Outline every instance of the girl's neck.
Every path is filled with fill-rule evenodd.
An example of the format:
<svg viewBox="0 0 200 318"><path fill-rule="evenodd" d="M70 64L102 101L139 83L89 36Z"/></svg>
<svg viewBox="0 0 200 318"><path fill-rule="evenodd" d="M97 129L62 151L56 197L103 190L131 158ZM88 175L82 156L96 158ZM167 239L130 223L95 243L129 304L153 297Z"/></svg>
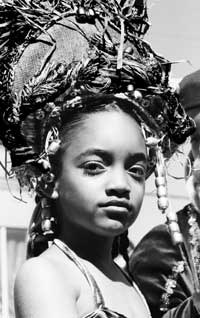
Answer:
<svg viewBox="0 0 200 318"><path fill-rule="evenodd" d="M81 229L68 228L68 231L65 227L65 230L61 232L58 238L64 242L70 248L80 257L92 263L98 267L103 266L107 266L113 262L112 257L112 251L113 237L106 237L98 235L87 230Z"/></svg>

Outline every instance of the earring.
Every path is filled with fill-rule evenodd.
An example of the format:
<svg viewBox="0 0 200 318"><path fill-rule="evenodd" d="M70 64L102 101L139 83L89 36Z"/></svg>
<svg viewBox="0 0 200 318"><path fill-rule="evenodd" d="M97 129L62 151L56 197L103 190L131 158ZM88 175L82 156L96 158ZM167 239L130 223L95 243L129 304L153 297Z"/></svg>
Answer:
<svg viewBox="0 0 200 318"><path fill-rule="evenodd" d="M56 226L56 218L51 215L51 211L50 209L51 207L50 200L46 198L42 198L41 203L41 217L42 219L41 224L41 228L44 236L45 235L50 235L50 236L54 235Z"/></svg>
<svg viewBox="0 0 200 318"><path fill-rule="evenodd" d="M57 190L55 186L55 177L53 173L52 172L48 172L44 174L43 173L38 182L37 191L41 196L45 196L46 198L53 199L57 199L59 195Z"/></svg>

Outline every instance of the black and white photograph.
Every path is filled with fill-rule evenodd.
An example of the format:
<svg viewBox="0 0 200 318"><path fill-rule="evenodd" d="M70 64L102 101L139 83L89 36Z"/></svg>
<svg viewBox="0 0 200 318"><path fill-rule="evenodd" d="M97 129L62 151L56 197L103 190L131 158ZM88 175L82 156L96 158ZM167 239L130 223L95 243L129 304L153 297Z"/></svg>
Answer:
<svg viewBox="0 0 200 318"><path fill-rule="evenodd" d="M0 0L0 318L200 318L200 0Z"/></svg>

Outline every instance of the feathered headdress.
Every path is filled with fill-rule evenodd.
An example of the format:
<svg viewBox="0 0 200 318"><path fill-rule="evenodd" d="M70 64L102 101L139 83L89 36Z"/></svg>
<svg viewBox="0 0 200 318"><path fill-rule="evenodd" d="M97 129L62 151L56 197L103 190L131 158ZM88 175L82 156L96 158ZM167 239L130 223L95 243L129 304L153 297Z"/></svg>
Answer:
<svg viewBox="0 0 200 318"><path fill-rule="evenodd" d="M117 94L116 98L126 99L138 119L145 129L146 137L156 137L162 144L164 154L170 156L178 144L182 143L193 131L194 125L181 106L177 96L168 85L168 80L170 69L170 62L157 54L151 49L150 45L143 40L143 36L149 28L146 4L146 0L84 0L50 0L46 1L28 0L6 0L0 2L0 70L1 74L0 91L0 138L6 148L10 151L12 163L22 185L31 179L50 170L48 158L50 152L55 152L59 146L59 130L62 125L63 115L75 110L87 107L87 97L99 94ZM149 175L156 158L152 156L149 167ZM150 138L147 144L151 144Z"/></svg>

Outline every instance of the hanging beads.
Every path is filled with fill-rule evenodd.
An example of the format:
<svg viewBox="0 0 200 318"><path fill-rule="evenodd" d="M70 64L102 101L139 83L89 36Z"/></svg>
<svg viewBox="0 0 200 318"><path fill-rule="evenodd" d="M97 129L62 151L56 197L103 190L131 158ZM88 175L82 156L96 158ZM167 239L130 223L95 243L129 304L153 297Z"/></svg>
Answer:
<svg viewBox="0 0 200 318"><path fill-rule="evenodd" d="M167 196L166 173L165 164L161 148L157 144L156 149L157 162L155 170L155 182L157 190L158 204L158 208L163 212L161 213L165 213L169 205L168 197ZM183 241L182 235L178 224L178 220L175 212L169 211L166 215L168 227L171 234L171 237L174 244L177 245L181 244Z"/></svg>
<svg viewBox="0 0 200 318"><path fill-rule="evenodd" d="M174 212L170 211L169 213L168 211L166 218L167 216L167 222L169 230L170 231L172 240L175 245L178 245L182 243L183 241L182 233L181 232L178 224L178 220L177 217L176 212Z"/></svg>
<svg viewBox="0 0 200 318"><path fill-rule="evenodd" d="M163 214L167 208L168 208L169 204L167 196L166 178L165 165L163 155L161 149L161 147L157 144L155 149L156 151L157 161L155 171L155 182L157 190L158 206L159 210L161 210Z"/></svg>
<svg viewBox="0 0 200 318"><path fill-rule="evenodd" d="M146 139L146 146L152 150L156 159L156 166L154 171L155 175L155 183L157 191L158 205L159 210L161 210L163 214L167 208L168 208L169 204L167 196L166 175L165 165L164 158L162 152L161 146L159 144L161 140L156 137L151 136L147 138Z"/></svg>
<svg viewBox="0 0 200 318"><path fill-rule="evenodd" d="M52 216L51 215L50 209L51 207L50 203L49 203L47 198L42 198L41 203L41 209L42 207L41 216L42 217L41 228L44 236L45 235L54 234L55 228L55 224L56 222L54 217Z"/></svg>

